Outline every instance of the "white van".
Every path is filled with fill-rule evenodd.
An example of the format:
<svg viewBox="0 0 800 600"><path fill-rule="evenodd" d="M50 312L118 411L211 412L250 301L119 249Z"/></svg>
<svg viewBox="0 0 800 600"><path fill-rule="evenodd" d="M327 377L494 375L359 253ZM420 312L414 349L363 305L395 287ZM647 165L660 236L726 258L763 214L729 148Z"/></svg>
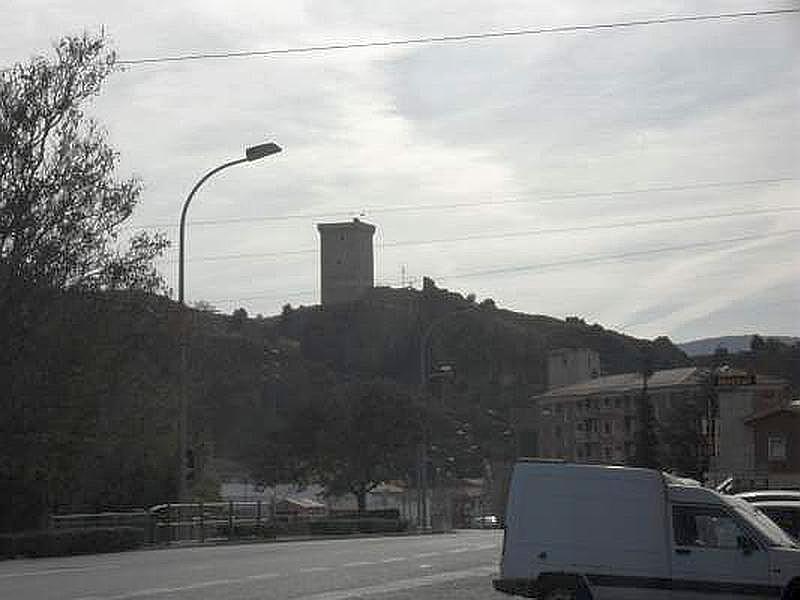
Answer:
<svg viewBox="0 0 800 600"><path fill-rule="evenodd" d="M743 500L724 496L697 485L678 485L673 478L653 470L524 459L515 465L510 486L499 578L493 583L496 589L506 593L550 600L626 600L768 599L800 600L800 548L783 530Z"/></svg>

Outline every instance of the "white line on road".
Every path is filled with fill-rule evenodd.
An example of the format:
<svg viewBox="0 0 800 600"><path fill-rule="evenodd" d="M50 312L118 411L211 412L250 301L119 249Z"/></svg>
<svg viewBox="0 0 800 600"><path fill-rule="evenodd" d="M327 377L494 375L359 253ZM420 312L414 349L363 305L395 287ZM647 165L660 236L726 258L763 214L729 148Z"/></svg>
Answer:
<svg viewBox="0 0 800 600"><path fill-rule="evenodd" d="M248 580L260 580L276 578L282 575L279 573L265 573L263 574L259 574L247 576L245 579Z"/></svg>
<svg viewBox="0 0 800 600"><path fill-rule="evenodd" d="M306 573L321 572L328 571L332 570L332 567L311 567L307 568L303 568L298 571L300 573Z"/></svg>
<svg viewBox="0 0 800 600"><path fill-rule="evenodd" d="M438 552L428 552L424 553L415 554L413 558L425 558L434 556L438 556L442 553Z"/></svg>
<svg viewBox="0 0 800 600"><path fill-rule="evenodd" d="M198 590L213 587L234 584L254 580L268 579L279 577L281 573L264 573L233 579L221 579L195 583L183 586L152 588L137 590L121 594L108 596L85 596L77 600L130 600L138 598Z"/></svg>
<svg viewBox="0 0 800 600"><path fill-rule="evenodd" d="M408 559L404 557L393 557L395 558L390 558L381 560L380 563L385 564L400 562L406 561Z"/></svg>
<svg viewBox="0 0 800 600"><path fill-rule="evenodd" d="M369 566L376 564L375 562L365 561L359 561L355 562L352 562L341 565L341 567L346 568L356 567Z"/></svg>
<svg viewBox="0 0 800 600"><path fill-rule="evenodd" d="M9 573L0 575L0 579L4 579L18 577L42 576L69 573L87 572L90 571L112 569L118 569L122 567L119 565L103 565L105 566L82 567L69 567L54 569L35 571L29 571L13 573Z"/></svg>
<svg viewBox="0 0 800 600"><path fill-rule="evenodd" d="M448 582L466 578L487 576L496 572L496 567L487 565L472 568L468 570L438 573L414 578L399 580L379 585L331 591L294 598L293 600L346 600L350 598L389 593Z"/></svg>

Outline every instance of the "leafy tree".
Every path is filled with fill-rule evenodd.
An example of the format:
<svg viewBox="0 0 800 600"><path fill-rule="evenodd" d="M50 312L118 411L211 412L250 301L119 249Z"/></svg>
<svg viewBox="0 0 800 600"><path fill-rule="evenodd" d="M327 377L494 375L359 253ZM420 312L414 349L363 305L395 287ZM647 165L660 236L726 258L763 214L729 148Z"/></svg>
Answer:
<svg viewBox="0 0 800 600"><path fill-rule="evenodd" d="M164 284L152 261L168 244L162 235L141 234L125 240L119 228L132 214L142 189L137 179L116 176L118 154L111 148L101 127L83 112L114 68L114 53L107 49L105 37L86 34L61 39L50 56L40 56L0 70L0 339L0 440L0 529L35 526L46 511L62 503L86 502L100 505L118 498L135 498L126 482L162 481L152 468L164 463L161 448L168 446L170 436L153 436L152 445L141 438L140 422L129 419L141 389L158 387L149 381L140 388L129 375L138 373L130 355L121 351L121 344L105 344L92 337L95 323L103 322L117 334L120 330L94 315L89 319L80 318L81 306L90 306L91 292L160 291ZM116 473L112 483L103 473ZM153 497L144 489L138 497ZM126 477L140 471L138 479Z"/></svg>
<svg viewBox="0 0 800 600"><path fill-rule="evenodd" d="M756 334L752 336L750 343L750 350L753 352L757 352L761 351L766 347L766 343L760 335Z"/></svg>
<svg viewBox="0 0 800 600"><path fill-rule="evenodd" d="M660 440L663 445L663 467L679 475L701 480L707 468L705 447L706 441L702 426L702 420L705 415L705 409L699 401L692 400L677 406L672 406L665 416L660 428Z"/></svg>
<svg viewBox="0 0 800 600"><path fill-rule="evenodd" d="M246 309L240 307L232 312L232 316L231 323L234 330L241 331L248 318L248 314Z"/></svg>
<svg viewBox="0 0 800 600"><path fill-rule="evenodd" d="M114 176L119 156L108 144L103 129L83 112L85 104L97 93L114 68L115 54L107 49L105 37L85 35L66 37L56 44L54 57L38 56L0 71L0 307L5 311L25 296L25 291L37 288L161 289L163 282L152 262L168 244L162 235L139 234L129 240L127 249L120 250L119 226L132 215L142 188L136 178L120 179Z"/></svg>
<svg viewBox="0 0 800 600"><path fill-rule="evenodd" d="M327 400L296 413L291 420L289 431L292 441L291 450L294 454L296 473L305 480L323 485L333 495L349 493L355 496L359 510L366 509L366 495L382 482L403 477L415 467L416 451L423 434L423 412L412 396L395 384L380 380L344 384L333 390Z"/></svg>

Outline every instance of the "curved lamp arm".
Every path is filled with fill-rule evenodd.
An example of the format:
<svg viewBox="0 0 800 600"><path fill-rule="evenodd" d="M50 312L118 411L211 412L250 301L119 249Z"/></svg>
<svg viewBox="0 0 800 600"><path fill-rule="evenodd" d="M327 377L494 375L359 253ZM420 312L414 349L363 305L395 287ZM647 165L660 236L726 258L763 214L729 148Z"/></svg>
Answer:
<svg viewBox="0 0 800 600"><path fill-rule="evenodd" d="M247 161L247 158L241 158L221 165L213 169L207 173L195 184L184 203L181 211L179 233L179 263L178 286L178 302L184 304L184 270L185 238L185 225L187 210L195 194L205 181L215 174L227 168Z"/></svg>

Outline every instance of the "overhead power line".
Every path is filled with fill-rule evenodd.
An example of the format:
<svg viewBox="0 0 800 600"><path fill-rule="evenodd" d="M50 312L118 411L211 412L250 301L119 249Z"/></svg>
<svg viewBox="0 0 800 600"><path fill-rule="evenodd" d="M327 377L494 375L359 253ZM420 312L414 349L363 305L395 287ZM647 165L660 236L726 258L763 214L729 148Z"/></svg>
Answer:
<svg viewBox="0 0 800 600"><path fill-rule="evenodd" d="M322 213L300 213L281 215L270 215L189 220L192 227L245 223L296 220L311 220L356 215L366 215L444 210L522 204L532 205L554 203L558 201L578 200L582 199L627 196L654 193L665 193L708 189L768 185L800 181L800 177L794 176L731 181L704 182L691 184L660 186L590 192L563 192L542 194L533 199L519 197L445 204L427 204L366 207L346 209ZM152 223L148 224L125 226L140 229L167 228L178 228L176 223Z"/></svg>
<svg viewBox="0 0 800 600"><path fill-rule="evenodd" d="M450 280L490 275L497 275L544 270L553 270L585 264L596 264L612 261L623 263L629 262L644 257L701 248L711 248L728 244L769 239L800 234L800 229L789 229L766 234L750 235L724 239L699 242L611 254L574 257L551 262L462 272L449 275L434 275L434 280ZM307 296L316 292L312 290L283 292L279 290L275 290L256 295L213 299L211 303L227 303L276 298L283 298Z"/></svg>
<svg viewBox="0 0 800 600"><path fill-rule="evenodd" d="M631 251L615 254L593 256L567 259L546 263L472 271L468 271L448 276L438 276L437 279L456 279L490 275L553 269L568 266L614 261L627 262L627 259L686 250L718 246L727 244L768 239L778 237L796 235L800 233L800 229L791 229L768 234L752 235L726 239L692 243L638 251Z"/></svg>
<svg viewBox="0 0 800 600"><path fill-rule="evenodd" d="M726 20L783 15L800 12L800 8L784 8L725 13L663 17L603 23L494 31L456 35L429 36L379 41L353 42L342 42L331 44L292 47L264 50L213 52L123 60L118 60L117 64L126 66L217 59L225 59L251 57L272 57L296 54L305 54L356 49L436 44L443 43L466 43L491 39L604 30L683 23Z"/></svg>
<svg viewBox="0 0 800 600"><path fill-rule="evenodd" d="M681 223L728 218L800 212L800 206L779 207L741 211L732 211L680 217L668 217L611 223L605 223L553 228L542 228L533 230L488 234L478 234L426 240L404 240L392 242L384 242L380 247L385 248L432 245L480 240L484 241L588 231L618 229L634 227ZM315 248L308 248L298 250L252 253L242 253L202 256L189 259L189 262L207 262L316 254L319 250Z"/></svg>

